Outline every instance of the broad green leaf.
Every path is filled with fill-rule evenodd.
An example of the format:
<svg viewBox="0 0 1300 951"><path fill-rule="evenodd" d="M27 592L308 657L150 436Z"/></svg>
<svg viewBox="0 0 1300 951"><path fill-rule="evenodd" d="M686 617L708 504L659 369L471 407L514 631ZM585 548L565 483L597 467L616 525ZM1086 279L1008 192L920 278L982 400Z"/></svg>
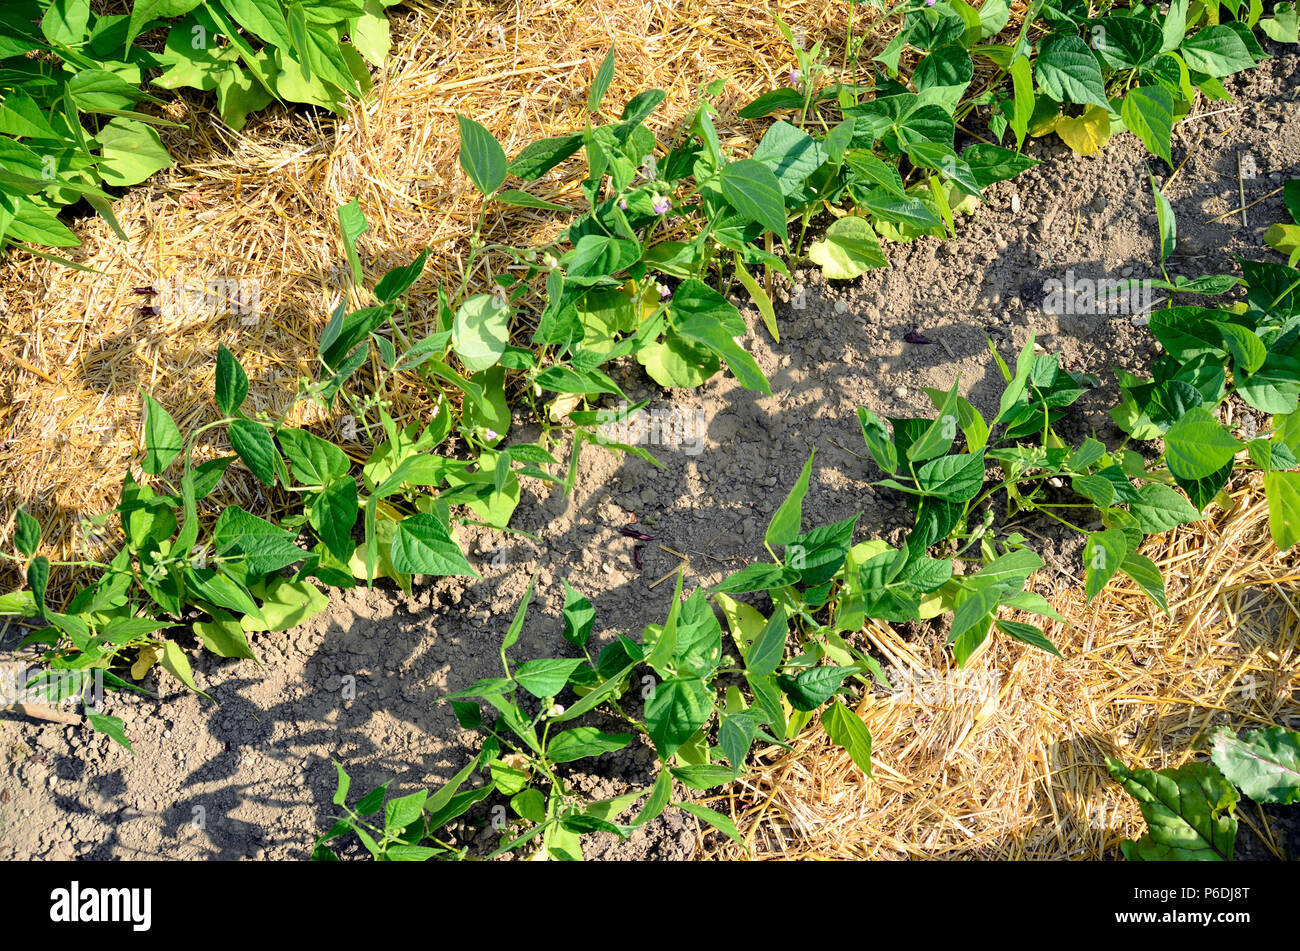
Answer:
<svg viewBox="0 0 1300 951"><path fill-rule="evenodd" d="M507 171L507 160L501 145L487 129L475 121L458 114L457 119L460 138L459 163L478 189L486 195L495 192L504 181Z"/></svg>
<svg viewBox="0 0 1300 951"><path fill-rule="evenodd" d="M616 47L612 44L598 69L588 94L587 103L588 110L593 113L599 112L601 103L614 77Z"/></svg>
<svg viewBox="0 0 1300 951"><path fill-rule="evenodd" d="M611 734L589 727L578 727L559 733L551 738L547 747L547 757L554 763L564 763L623 749L631 742L632 733Z"/></svg>
<svg viewBox="0 0 1300 951"><path fill-rule="evenodd" d="M778 684L796 710L808 712L814 711L829 699L839 688L846 676L854 672L851 668L832 666L817 666L802 671L796 676L778 675L776 679Z"/></svg>
<svg viewBox="0 0 1300 951"><path fill-rule="evenodd" d="M1177 242L1177 231L1176 220L1171 204L1156 185L1154 178L1148 173L1157 215L1157 221L1160 245L1159 250L1159 258L1162 263L1173 253Z"/></svg>
<svg viewBox="0 0 1300 951"><path fill-rule="evenodd" d="M360 208L358 199L354 197L350 202L337 208L337 215L344 247L351 271L353 283L359 286L362 282L363 275L356 244L360 236L369 229L369 224ZM326 349L322 346L322 352Z"/></svg>
<svg viewBox="0 0 1300 951"><path fill-rule="evenodd" d="M1165 613L1169 614L1164 581L1157 565L1151 559L1130 551L1121 566L1121 570L1141 587L1144 591Z"/></svg>
<svg viewBox="0 0 1300 951"><path fill-rule="evenodd" d="M872 740L870 731L858 715L836 699L826 707L821 716L822 723L827 733L833 741L847 751L855 764L867 775L871 776L871 754Z"/></svg>
<svg viewBox="0 0 1300 951"><path fill-rule="evenodd" d="M825 238L810 245L808 252L809 259L820 266L825 277L832 280L851 280L873 268L889 266L874 230L866 218L850 215L837 220L827 229Z"/></svg>
<svg viewBox="0 0 1300 951"><path fill-rule="evenodd" d="M651 740L653 741L661 759L669 758L706 723L713 710L713 694L699 677L678 677L657 684L645 706L645 720Z"/></svg>
<svg viewBox="0 0 1300 951"><path fill-rule="evenodd" d="M584 661L580 658L544 658L526 662L516 669L514 676L519 685L539 699L551 698L559 694L573 673Z"/></svg>
<svg viewBox="0 0 1300 951"><path fill-rule="evenodd" d="M398 523L391 548L391 561L396 570L405 574L457 575L478 577L457 544L452 539L446 525L434 515L421 513L406 518Z"/></svg>
<svg viewBox="0 0 1300 951"><path fill-rule="evenodd" d="M1128 553L1128 543L1124 531L1117 529L1108 529L1103 531L1091 533L1088 537L1083 556L1085 568L1085 592L1087 600L1091 601L1121 567Z"/></svg>
<svg viewBox="0 0 1300 951"><path fill-rule="evenodd" d="M508 325L511 310L494 295L480 294L469 297L458 309L452 328L452 339L456 354L466 369L473 373L488 369L496 364L505 351L509 336Z"/></svg>
<svg viewBox="0 0 1300 951"><path fill-rule="evenodd" d="M1184 40L1179 51L1190 69L1215 78L1221 78L1254 66L1255 61L1242 38L1228 25L1213 25L1204 28Z"/></svg>
<svg viewBox="0 0 1300 951"><path fill-rule="evenodd" d="M216 365L215 399L221 412L229 416L241 407L249 391L249 383L247 375L238 361L224 344L219 344Z"/></svg>
<svg viewBox="0 0 1300 951"><path fill-rule="evenodd" d="M1231 729L1223 725L1213 735L1212 759L1226 777L1251 799L1260 803L1292 804L1300 801L1300 733L1280 727L1252 730L1239 739Z"/></svg>
<svg viewBox="0 0 1300 951"><path fill-rule="evenodd" d="M1170 487L1156 483L1148 483L1138 490L1141 501L1130 503L1129 510L1135 517L1144 534L1155 534L1169 530L1180 524L1198 520L1203 516L1181 493Z"/></svg>
<svg viewBox="0 0 1300 951"><path fill-rule="evenodd" d="M39 545L41 534L41 528L38 522L20 507L17 512L14 536L14 542L20 553L28 557L34 556Z"/></svg>
<svg viewBox="0 0 1300 951"><path fill-rule="evenodd" d="M997 628L1002 632L1015 639L1060 657L1060 652L1040 628L1032 624L1002 619L997 619L995 623Z"/></svg>
<svg viewBox="0 0 1300 951"><path fill-rule="evenodd" d="M274 485L276 480L276 462L279 457L273 438L263 425L249 420L238 419L231 422L228 427L228 436L232 447L254 475L265 485Z"/></svg>
<svg viewBox="0 0 1300 951"><path fill-rule="evenodd" d="M123 720L117 717L105 715L93 710L87 710L87 720L92 729L107 736L134 754L133 749L125 732Z"/></svg>
<svg viewBox="0 0 1300 951"><path fill-rule="evenodd" d="M787 545L798 536L802 522L802 501L808 490L815 450L813 448L795 485L773 517L765 534L765 542L768 546L777 545Z"/></svg>
<svg viewBox="0 0 1300 951"><path fill-rule="evenodd" d="M116 117L94 136L101 146L101 159L96 169L105 184L121 187L140 183L156 172L171 165L172 160L156 131L143 122Z"/></svg>
<svg viewBox="0 0 1300 951"><path fill-rule="evenodd" d="M784 242L788 241L784 199L780 183L771 169L762 163L753 159L746 159L726 165L719 174L723 196L731 206L749 218L757 222Z"/></svg>
<svg viewBox="0 0 1300 951"><path fill-rule="evenodd" d="M1145 86L1133 89L1125 96L1121 108L1121 115L1127 129L1135 134L1152 153L1164 160L1169 167L1173 167L1171 152L1171 135L1174 122L1174 103L1172 95L1166 90L1158 86Z"/></svg>
<svg viewBox="0 0 1300 951"><path fill-rule="evenodd" d="M285 456L293 467L295 478L301 483L308 485L321 485L347 476L350 469L349 459L342 449L332 443L304 430L295 428L279 429L277 435Z"/></svg>
<svg viewBox="0 0 1300 951"><path fill-rule="evenodd" d="M677 806L707 823L722 832L743 848L745 844L734 824L729 818L700 804L688 802L677 802Z"/></svg>
<svg viewBox="0 0 1300 951"><path fill-rule="evenodd" d="M184 443L177 425L169 414L148 393L142 392L142 396L145 406L145 417L144 428L146 455L141 467L145 473L152 474L160 474L184 448Z"/></svg>
<svg viewBox="0 0 1300 951"><path fill-rule="evenodd" d="M1166 433L1166 461L1171 472L1177 477L1189 480L1202 479L1214 474L1232 460L1243 444L1223 428L1209 411L1202 407L1196 407L1187 411Z"/></svg>
<svg viewBox="0 0 1300 951"><path fill-rule="evenodd" d="M1265 493L1268 504L1270 533L1278 550L1289 551L1300 539L1300 471L1271 471L1264 474Z"/></svg>
<svg viewBox="0 0 1300 951"><path fill-rule="evenodd" d="M1121 762L1107 757L1107 767L1111 774L1138 801L1149 831L1137 842L1127 841L1121 847L1130 861L1226 861L1232 859L1237 825L1234 813L1238 795L1231 785L1213 766L1203 763L1189 763L1179 768L1156 771L1145 769L1128 770Z"/></svg>
<svg viewBox="0 0 1300 951"><path fill-rule="evenodd" d="M1092 52L1076 34L1054 34L1043 42L1035 63L1034 73L1041 89L1057 102L1095 105L1103 109L1109 109L1100 65Z"/></svg>

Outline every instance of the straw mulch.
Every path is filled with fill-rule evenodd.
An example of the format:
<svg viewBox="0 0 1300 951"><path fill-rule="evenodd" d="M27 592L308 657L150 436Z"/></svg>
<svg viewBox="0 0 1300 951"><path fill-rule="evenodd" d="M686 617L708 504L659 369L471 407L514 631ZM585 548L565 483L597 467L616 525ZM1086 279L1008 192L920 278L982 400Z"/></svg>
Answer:
<svg viewBox="0 0 1300 951"><path fill-rule="evenodd" d="M243 362L252 380L252 407L279 414L294 396L297 376L314 372L315 344L332 308L350 291L335 209L356 196L372 228L358 242L368 282L427 247L433 251L425 279L416 285L411 330L417 337L431 328L437 286L457 287L480 200L459 168L456 112L484 122L512 155L531 140L583 128L587 87L612 41L617 47L617 71L605 105L612 112L638 91L657 86L669 94L650 122L662 139L682 126L702 84L726 77L716 122L725 146L746 153L765 126L734 115L758 93L787 83L794 57L763 3L526 0L518 3L410 4L390 9L395 48L372 93L341 118L303 108L266 110L236 135L214 118L211 99L195 96L173 103L167 114L189 128L162 131L177 166L127 193L114 207L131 240L123 243L97 218L77 226L84 245L62 253L99 273L77 271L16 251L0 267L0 544L10 550L16 507L25 506L46 528L42 552L55 560L108 555L118 537L112 521L96 536L82 520L115 506L124 473L137 470L143 447L141 387L171 412L184 432L216 418L212 392L216 347L223 342ZM135 295L132 288L230 279L256 283L259 312L255 316L226 310L142 309L159 299ZM837 64L844 55L847 4L790 0L771 7L809 46L820 40ZM526 246L554 237L570 217L502 207L489 212L483 239ZM207 519L231 502L265 515L285 500L265 497L250 479L227 479L201 514ZM581 163L573 159L530 189L543 198L577 205ZM310 411L289 421L312 426L363 456L368 445L365 429L346 440L342 415ZM399 420L417 419L427 397L409 380L385 395ZM50 599L57 606L93 572L55 568ZM473 291L490 289L487 276L507 263L488 255L468 284ZM874 31L863 49L864 63L888 42L896 23ZM0 588L21 583L10 562L0 566ZM199 458L227 452L224 443L202 444ZM861 36L871 15L860 6L854 33Z"/></svg>
<svg viewBox="0 0 1300 951"><path fill-rule="evenodd" d="M1115 859L1120 839L1139 837L1145 827L1136 803L1107 775L1105 756L1155 770L1206 757L1205 734L1221 724L1238 730L1276 724L1300 729L1300 575L1295 554L1280 554L1270 539L1261 479L1253 478L1235 492L1236 508L1151 540L1146 550L1165 573L1172 619L1166 617L1126 578L1115 579L1090 605L1084 602L1081 583L1068 578L1050 599L1070 624L1052 623L1045 631L1065 656L1061 660L996 635L964 673L955 669L940 643L904 642L885 625L875 625L868 638L897 672L894 696L884 691L865 697L857 708L874 736L873 777L868 779L817 725L800 735L791 754L774 747L759 757L760 767L714 807L732 814L755 855L766 858ZM1237 814L1281 858L1276 838L1259 808L1243 800ZM741 851L727 841L713 855L739 858Z"/></svg>

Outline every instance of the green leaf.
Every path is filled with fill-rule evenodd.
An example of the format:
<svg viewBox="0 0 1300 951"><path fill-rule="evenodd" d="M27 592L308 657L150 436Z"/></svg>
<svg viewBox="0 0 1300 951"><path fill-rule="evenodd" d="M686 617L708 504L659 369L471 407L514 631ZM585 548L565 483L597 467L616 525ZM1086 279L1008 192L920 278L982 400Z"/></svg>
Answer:
<svg viewBox="0 0 1300 951"><path fill-rule="evenodd" d="M805 132L785 121L778 121L769 127L753 154L753 159L767 166L776 176L783 194L789 196L804 188L808 178L824 164L828 157L825 147Z"/></svg>
<svg viewBox="0 0 1300 951"><path fill-rule="evenodd" d="M1264 365L1269 354L1262 340L1251 330L1238 324L1222 322L1216 322L1216 326L1222 335L1225 346L1232 355L1234 362L1234 375L1242 379L1254 373Z"/></svg>
<svg viewBox="0 0 1300 951"><path fill-rule="evenodd" d="M223 414L230 415L241 407L248 394L249 388L248 377L239 362L223 344L219 344L216 365L216 403Z"/></svg>
<svg viewBox="0 0 1300 951"><path fill-rule="evenodd" d="M350 202L337 208L337 215L346 254L349 263L354 284L360 286L363 280L362 268L356 247L357 239L369 229L369 224L360 209L358 200L355 196ZM323 345L322 352L326 349Z"/></svg>
<svg viewBox="0 0 1300 951"><path fill-rule="evenodd" d="M1153 176L1148 172L1156 210L1160 242L1159 258L1162 263L1173 253L1177 242L1177 231L1176 220L1171 204L1157 186Z"/></svg>
<svg viewBox="0 0 1300 951"><path fill-rule="evenodd" d="M583 137L580 133L563 136L545 138L528 144L510 162L507 168L508 173L526 181L536 180L582 148Z"/></svg>
<svg viewBox="0 0 1300 951"><path fill-rule="evenodd" d="M813 448L795 485L773 517L766 532L764 541L768 545L787 545L799 534L802 522L802 501L808 490L815 450Z"/></svg>
<svg viewBox="0 0 1300 951"><path fill-rule="evenodd" d="M539 699L551 698L559 694L575 670L583 663L582 659L543 658L526 662L517 669L514 676L519 685Z"/></svg>
<svg viewBox="0 0 1300 951"><path fill-rule="evenodd" d="M616 47L612 44L598 69L588 94L587 103L588 110L593 113L598 113L603 99L614 77Z"/></svg>
<svg viewBox="0 0 1300 951"><path fill-rule="evenodd" d="M807 712L816 710L834 694L846 677L853 672L852 668L832 666L820 666L802 670L797 676L777 675L777 683L795 709Z"/></svg>
<svg viewBox="0 0 1300 951"><path fill-rule="evenodd" d="M1260 803L1292 804L1300 801L1300 733L1280 727L1253 730L1240 739L1225 725L1214 731L1211 758L1227 779L1238 787L1249 798Z"/></svg>
<svg viewBox="0 0 1300 951"><path fill-rule="evenodd" d="M96 731L106 735L129 751L134 753L130 742L125 733L123 720L119 718L102 714L92 710L87 710L87 720L90 726Z"/></svg>
<svg viewBox="0 0 1300 951"><path fill-rule="evenodd" d="M846 750L855 764L867 775L871 776L871 756L872 740L870 732L861 718L842 703L837 700L827 706L821 717L822 723L831 740Z"/></svg>
<svg viewBox="0 0 1300 951"><path fill-rule="evenodd" d="M713 694L699 677L677 677L657 684L645 706L645 720L649 734L662 760L670 757L706 723L713 710Z"/></svg>
<svg viewBox="0 0 1300 951"><path fill-rule="evenodd" d="M163 653L159 661L162 667L182 681L187 688L208 699L212 699L208 695L198 689L194 680L191 666L188 658L182 649L174 641L166 641L163 645Z"/></svg>
<svg viewBox="0 0 1300 951"><path fill-rule="evenodd" d="M726 165L719 174L723 196L732 207L777 236L784 242L788 241L784 198L780 183L769 167L753 159L746 159Z"/></svg>
<svg viewBox="0 0 1300 951"><path fill-rule="evenodd" d="M1121 567L1128 552L1128 543L1125 533L1119 529L1108 529L1100 532L1091 533L1088 537L1083 556L1085 565L1085 591L1087 600L1091 601Z"/></svg>
<svg viewBox="0 0 1300 951"><path fill-rule="evenodd" d="M898 466L898 453L892 438L884 423L870 409L858 408L858 415L866 445L874 460L881 470L889 474L896 474Z"/></svg>
<svg viewBox="0 0 1300 951"><path fill-rule="evenodd" d="M249 570L255 574L268 574L293 563L305 556L305 552L295 544L293 534L247 512L236 506L228 506L219 516L213 528L213 538L219 555L234 553L247 556Z"/></svg>
<svg viewBox="0 0 1300 951"><path fill-rule="evenodd" d="M565 603L563 609L563 628L562 635L566 641L581 649L588 641L594 625L595 613L591 601L571 587L566 579L564 583L565 591Z"/></svg>
<svg viewBox="0 0 1300 951"><path fill-rule="evenodd" d="M850 215L837 220L827 229L825 238L810 245L808 252L809 259L820 266L825 277L832 280L847 280L855 278L872 268L889 266L874 230L866 218Z"/></svg>
<svg viewBox="0 0 1300 951"><path fill-rule="evenodd" d="M927 462L917 473L917 480L922 491L935 497L956 501L964 501L974 498L982 487L985 474L985 461L984 450L973 453L947 456Z"/></svg>
<svg viewBox="0 0 1300 951"><path fill-rule="evenodd" d="M1181 494L1171 487L1155 483L1148 483L1138 490L1141 501L1130 503L1129 510L1135 517L1144 534L1155 534L1169 530L1178 525L1198 520L1202 517L1200 512Z"/></svg>
<svg viewBox="0 0 1300 951"><path fill-rule="evenodd" d="M965 589L958 595L954 610L953 621L947 641L952 644L983 625L989 620L998 606L1000 592L996 586L982 586L974 589Z"/></svg>
<svg viewBox="0 0 1300 951"><path fill-rule="evenodd" d="M117 117L112 120L94 136L101 146L101 159L96 169L105 184L121 187L140 183L158 171L171 166L172 160L156 131L143 122Z"/></svg>
<svg viewBox="0 0 1300 951"><path fill-rule="evenodd" d="M294 468L294 475L299 482L309 485L321 485L348 475L350 467L349 459L344 451L330 442L301 429L285 428L278 431L277 435L286 457Z"/></svg>
<svg viewBox="0 0 1300 951"><path fill-rule="evenodd" d="M148 474L160 474L185 447L180 431L169 413L151 397L142 391L142 395L145 406L145 418L144 429L146 452L141 468Z"/></svg>
<svg viewBox="0 0 1300 951"><path fill-rule="evenodd" d="M729 328L719 323L715 317L705 314L697 314L675 320L674 329L685 339L702 344L725 361L738 381L747 389L766 394L771 394L770 385L753 356L737 343Z"/></svg>
<svg viewBox="0 0 1300 951"><path fill-rule="evenodd" d="M706 791L728 783L736 777L737 771L729 767L713 764L694 764L680 767L670 767L671 774L684 784L690 788L702 791Z"/></svg>
<svg viewBox="0 0 1300 951"><path fill-rule="evenodd" d="M457 355L464 366L472 373L488 369L495 365L505 351L509 336L508 323L511 310L494 295L480 294L469 297L458 309L452 328L452 341Z"/></svg>
<svg viewBox="0 0 1300 951"><path fill-rule="evenodd" d="M276 484L276 462L279 457L273 438L263 425L249 420L238 419L231 422L228 427L228 434L231 446L256 477L264 484L270 486Z"/></svg>
<svg viewBox="0 0 1300 951"><path fill-rule="evenodd" d="M1104 109L1109 109L1100 65L1092 52L1076 34L1054 34L1043 42L1035 63L1034 73L1040 88L1057 102L1096 105Z"/></svg>
<svg viewBox="0 0 1300 951"><path fill-rule="evenodd" d="M1127 129L1135 134L1152 153L1164 160L1169 167L1173 167L1171 155L1171 135L1174 122L1174 103L1172 95L1160 86L1145 86L1133 89L1125 96L1121 108L1121 116Z"/></svg>
<svg viewBox="0 0 1300 951"><path fill-rule="evenodd" d="M507 171L507 160L501 145L485 127L473 120L457 114L460 140L459 163L480 191L486 195L496 191L504 181Z"/></svg>
<svg viewBox="0 0 1300 951"><path fill-rule="evenodd" d="M1040 628L1032 624L1002 619L996 619L995 624L1000 631L1015 639L1060 657L1060 652Z"/></svg>
<svg viewBox="0 0 1300 951"><path fill-rule="evenodd" d="M1134 552L1129 552L1121 566L1121 570L1141 587L1147 594L1166 614L1170 613L1168 607L1164 582L1158 567L1152 560Z"/></svg>
<svg viewBox="0 0 1300 951"><path fill-rule="evenodd" d="M1183 41L1179 51L1190 69L1218 79L1255 66L1255 61L1242 38L1228 25L1213 25L1200 30Z"/></svg>
<svg viewBox="0 0 1300 951"><path fill-rule="evenodd" d="M506 189L491 196L491 200L514 206L545 210L568 211L572 210L567 206L541 199L526 192L515 189Z"/></svg>
<svg viewBox="0 0 1300 951"><path fill-rule="evenodd" d="M332 479L312 502L308 514L310 523L331 553L342 562L346 562L353 552L352 530L360 513L357 488L353 479L347 475Z"/></svg>
<svg viewBox="0 0 1300 951"><path fill-rule="evenodd" d="M26 579L31 590L37 616L45 616L47 612L45 597L48 584L50 564L48 559L44 556L39 556L32 559L26 570Z"/></svg>
<svg viewBox="0 0 1300 951"><path fill-rule="evenodd" d="M393 832L406 828L421 818L423 814L425 802L428 795L428 790L421 790L415 793L388 801L385 805L385 813L384 826L386 831Z"/></svg>
<svg viewBox="0 0 1300 951"><path fill-rule="evenodd" d="M374 286L374 293L376 297L385 302L393 301L409 290L422 274L429 255L429 250L425 248L411 264L397 267L385 274Z"/></svg>
<svg viewBox="0 0 1300 951"><path fill-rule="evenodd" d="M1015 151L986 143L977 143L966 148L961 155L961 159L969 166L975 181L980 188L985 188L996 182L1014 179L1040 162Z"/></svg>
<svg viewBox="0 0 1300 951"><path fill-rule="evenodd" d="M565 763L623 749L631 742L632 733L611 734L589 727L577 727L552 736L547 746L546 755L553 763Z"/></svg>
<svg viewBox="0 0 1300 951"><path fill-rule="evenodd" d="M23 509L19 508L17 513L14 537L15 544L20 553L28 557L34 556L39 545L41 534L40 524Z"/></svg>
<svg viewBox="0 0 1300 951"><path fill-rule="evenodd" d="M734 824L729 818L709 808L696 803L684 802L674 804L722 832L740 846L745 847L745 844Z"/></svg>
<svg viewBox="0 0 1300 951"><path fill-rule="evenodd" d="M1126 859L1140 861L1225 861L1232 859L1237 823L1233 812L1238 795L1231 785L1213 766L1203 763L1189 763L1177 769L1167 769L1156 772L1146 769L1129 770L1121 762L1107 757L1108 772L1138 801L1149 830L1138 842L1125 842L1122 846Z"/></svg>
<svg viewBox="0 0 1300 951"><path fill-rule="evenodd" d="M405 518L398 523L393 539L390 558L394 569L405 574L457 575L478 577L457 544L452 540L446 525L434 515L422 513Z"/></svg>
<svg viewBox="0 0 1300 951"><path fill-rule="evenodd" d="M1264 474L1265 491L1268 504L1270 532L1276 546L1282 551L1290 550L1300 539L1300 471L1271 471Z"/></svg>
<svg viewBox="0 0 1300 951"><path fill-rule="evenodd" d="M1166 461L1171 473L1183 479L1194 480L1206 478L1230 463L1243 444L1222 427L1208 410L1202 407L1196 407L1187 411L1166 433Z"/></svg>
<svg viewBox="0 0 1300 951"><path fill-rule="evenodd" d="M784 607L778 604L773 613L748 649L745 656L745 666L750 675L756 677L766 677L774 672L783 660L789 631L789 624Z"/></svg>

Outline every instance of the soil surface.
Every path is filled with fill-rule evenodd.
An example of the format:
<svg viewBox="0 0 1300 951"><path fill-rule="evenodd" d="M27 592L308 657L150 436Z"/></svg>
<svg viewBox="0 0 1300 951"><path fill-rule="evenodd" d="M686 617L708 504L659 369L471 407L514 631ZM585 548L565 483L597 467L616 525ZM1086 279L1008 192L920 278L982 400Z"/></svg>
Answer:
<svg viewBox="0 0 1300 951"><path fill-rule="evenodd" d="M250 637L263 664L227 661L193 650L196 680L211 702L152 672L142 684L159 695L109 694L104 710L125 720L135 756L90 730L0 715L0 858L307 858L315 837L331 824L336 758L352 773L354 796L388 780L395 796L438 784L464 765L474 736L460 729L442 696L500 672L498 645L532 573L538 573L538 593L513 657L565 656L569 648L560 636L564 578L595 603L597 644L664 619L679 559L664 547L686 554L686 590L716 582L763 553L763 530L813 448L817 450L804 524L828 523L861 512L855 541L879 536L896 542L910 520L900 494L871 487L880 476L864 449L855 409L865 405L884 417L929 413L924 387L947 389L960 373L961 389L987 417L995 414L1002 382L987 350L986 335L1009 362L1031 334L1068 369L1095 373L1103 385L1073 407L1063 429L1071 436L1116 437L1105 411L1117 398L1114 366L1146 373L1156 353L1152 336L1128 314L1078 314L1044 308L1051 280L1159 278L1157 231L1146 166L1164 183L1170 172L1126 133L1094 157L1077 157L1057 140L1033 140L1026 151L1043 163L1015 180L988 188L986 206L959 220L958 239L886 246L892 265L851 282L825 282L817 270L800 269L776 297L781 343L773 343L748 300L737 298L752 328L746 343L772 384L771 397L746 391L724 373L694 391L662 391L632 362L614 369L626 391L687 425L677 445L647 445L665 467L587 447L575 491L567 498L539 481L528 485L512 526L538 538L462 528L480 579L443 579L417 586L411 598L389 588L338 593L330 610L293 631ZM1239 154L1244 160L1246 201L1260 199L1300 173L1300 55L1271 43L1272 60L1227 83L1235 101L1198 104L1198 116L1174 130L1175 178L1165 189L1177 215L1179 240L1169 274L1233 273L1237 256L1277 259L1261 240L1267 225L1287 218L1280 193L1264 199L1241 219L1209 220L1237 206ZM673 809L624 843L599 835L586 842L587 857L683 859L694 854L700 830L693 817ZM597 760L575 783L602 798L651 783L656 769L651 750L637 747ZM1052 571L1081 576L1076 550L1042 525L1026 525L1046 539L1042 552ZM454 831L478 850L494 848L500 835L484 821L491 798ZM11 664L30 659L11 628L0 641ZM618 530L631 524L657 538L639 551ZM520 422L514 436L527 441L535 431Z"/></svg>

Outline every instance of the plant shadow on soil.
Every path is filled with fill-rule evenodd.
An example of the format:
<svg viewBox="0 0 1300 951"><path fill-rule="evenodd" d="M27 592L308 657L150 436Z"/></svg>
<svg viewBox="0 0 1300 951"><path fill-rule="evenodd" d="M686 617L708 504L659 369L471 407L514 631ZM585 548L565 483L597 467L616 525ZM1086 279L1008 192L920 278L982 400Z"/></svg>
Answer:
<svg viewBox="0 0 1300 951"><path fill-rule="evenodd" d="M900 541L910 517L901 495L869 485L880 476L864 448L855 409L865 405L883 417L930 414L924 387L947 390L960 371L962 392L991 419L1002 387L984 334L1009 362L1031 334L1069 370L1095 373L1103 384L1070 409L1059 430L1069 438L1117 435L1105 411L1118 397L1112 366L1146 373L1156 352L1148 332L1127 315L1050 313L1042 308L1048 278L1158 277L1154 216L1143 164L1158 165L1126 135L1093 158L1074 157L1062 145L1033 140L1026 149L1044 164L988 190L988 204L960 222L955 243L926 238L886 249L893 265L850 282L825 282L817 271L800 270L775 294L782 342L773 344L748 302L736 297L752 328L746 343L772 384L771 397L744 391L725 373L696 390L663 392L632 363L614 370L630 399L706 421L702 448L649 446L666 468L587 446L571 497L528 479L513 525L539 540L478 528L461 530L479 579L437 579L404 595L388 584L339 593L327 612L291 631L249 637L264 666L195 654L195 675L215 705L150 672L144 684L161 697L109 694L104 711L124 718L136 756L80 729L0 717L0 855L9 858L304 858L331 821L336 759L352 774L353 799L387 779L393 796L438 784L458 770L476 748L441 697L500 672L498 646L531 576L538 575L538 591L513 659L570 655L560 633L564 578L594 602L596 648L620 631L634 637L667 614L673 581L678 559L658 544L687 554L686 586L713 584L750 561L767 558L761 537L812 448L817 451L803 525L827 524L861 512L854 538ZM1285 120L1300 56L1273 45L1274 60L1228 86L1247 95L1250 109L1199 120L1198 145L1169 191L1184 236L1169 271L1193 276L1236 269L1235 255L1263 259L1262 230L1287 215L1279 194L1251 209L1251 228L1201 220L1236 205L1235 149L1250 150L1261 176L1248 184L1247 201L1266 195L1300 164L1300 124ZM672 810L624 843L593 835L587 857L688 858L700 833L695 819ZM624 753L600 757L572 773L575 786L599 798L650 784L655 770L651 750L637 742ZM1050 569L1078 577L1077 545L1033 524ZM480 853L498 840L486 820L490 798L455 833ZM621 528L632 524L657 538L642 544L640 570ZM510 440L536 434L519 421ZM906 342L914 330L934 343Z"/></svg>

